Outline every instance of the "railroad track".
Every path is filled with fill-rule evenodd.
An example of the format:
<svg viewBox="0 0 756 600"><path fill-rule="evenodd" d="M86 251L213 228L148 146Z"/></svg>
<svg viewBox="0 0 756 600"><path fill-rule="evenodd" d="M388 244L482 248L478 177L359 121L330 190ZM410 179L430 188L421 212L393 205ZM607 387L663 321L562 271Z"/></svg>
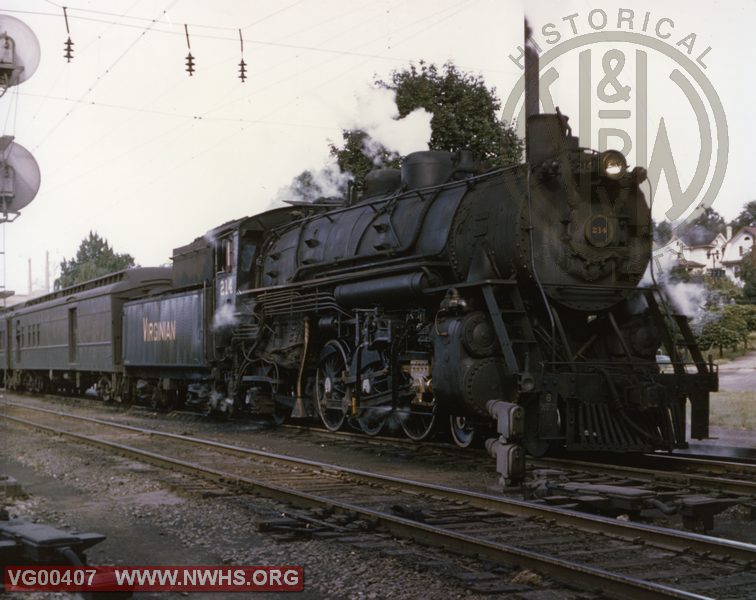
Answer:
<svg viewBox="0 0 756 600"><path fill-rule="evenodd" d="M666 473L677 470L683 473L704 475L687 481L702 486L717 484L706 477L732 476L737 481L732 484L739 487L732 490L722 489L734 493L754 495L756 488L748 482L756 482L756 449L733 447L709 447L702 444L691 444L691 451L679 451L672 454L655 453L633 456L631 465L623 459L623 455L616 455L617 462L607 463L607 455L592 457L586 460L575 460L567 458L553 459L549 458L539 459L527 457L533 466L546 466L558 468L582 468L614 470L620 476L638 475L645 480L653 481L654 473ZM424 442L420 444L402 437L389 435L366 436L363 432L346 430L331 432L317 425L311 426L286 423L275 427L276 432L304 432L331 440L353 440L369 445L385 447L407 448L415 452L420 448L431 450L458 460L468 458L476 460L489 455L480 447L459 448L450 442ZM87 406L99 410L111 409L119 412L136 409L145 414L162 415L149 408L136 405L107 404L95 398L73 396L41 395L13 392L17 394L53 402ZM199 413L178 410L165 413L169 416L193 417L200 421L206 419ZM722 450L718 455L713 450Z"/></svg>
<svg viewBox="0 0 756 600"><path fill-rule="evenodd" d="M533 468L564 469L589 473L610 475L639 482L670 484L712 492L756 498L756 462L743 458L735 460L726 455L720 456L682 453L678 454L653 453L634 456L629 460L622 455L616 455L617 462L607 463L607 455L591 457L587 460L571 458L541 458L527 457L528 465ZM357 440L361 443L417 450L418 444L408 440L387 436L368 437L361 433L346 431L334 432L287 424L279 428L295 431L308 431L317 436L322 436L330 439ZM447 456L453 456L455 460L484 460L489 457L484 450L477 448L460 449L449 443L424 443L423 447Z"/></svg>
<svg viewBox="0 0 756 600"><path fill-rule="evenodd" d="M615 520L510 499L357 470L324 463L175 434L166 433L43 408L7 403L0 416L11 422L82 442L135 459L270 497L298 507L320 508L349 514L378 525L391 534L442 547L490 561L536 570L574 588L598 590L616 598L752 598L756 575L749 572L756 562L756 546L705 536Z"/></svg>
<svg viewBox="0 0 756 600"><path fill-rule="evenodd" d="M523 489L526 498L552 505L613 517L627 515L634 521L659 521L663 526L702 532L723 528L729 537L752 543L751 527L735 528L725 522L735 516L747 521L756 518L756 496L754 466L746 460L732 461L677 455L650 455L633 455L632 460L620 455L612 456L613 462L607 464L607 455L586 456L586 460L568 459L529 459L530 473ZM488 455L481 448L460 449L448 443L417 443L390 436L369 436L349 431L329 432L293 424L270 428L258 421L241 419L232 421L218 434L210 433L216 440L235 436L237 444L247 444L238 437L254 435L254 445L264 447L270 445L287 448L287 444L306 447L300 453L321 455L320 449L325 445L340 464L343 457L358 469L364 463L390 465L394 461L406 461L414 466L415 476L427 480L449 469L449 464L462 473L468 487L485 492L495 486ZM123 408L94 401L64 398L62 404L89 407L98 412L124 414ZM203 419L192 414L175 411L166 416L169 422L206 423ZM140 410L133 414L137 425L163 416L153 412ZM520 490L503 490L507 495L520 497ZM61 405L61 398L53 396L43 399ZM728 508L738 505L738 510L725 512Z"/></svg>
<svg viewBox="0 0 756 600"><path fill-rule="evenodd" d="M640 482L674 484L683 487L691 487L740 496L749 496L756 499L756 464L729 461L725 459L719 460L679 455L648 454L633 459L634 463L642 466L583 460L556 458L547 458L529 459L529 464L538 468L567 469L599 474L606 474L635 480Z"/></svg>

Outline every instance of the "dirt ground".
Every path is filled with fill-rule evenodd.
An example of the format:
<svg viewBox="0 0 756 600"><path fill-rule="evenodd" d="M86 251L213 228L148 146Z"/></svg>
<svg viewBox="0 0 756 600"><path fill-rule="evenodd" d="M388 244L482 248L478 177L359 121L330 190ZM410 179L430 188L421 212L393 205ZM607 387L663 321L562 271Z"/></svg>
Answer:
<svg viewBox="0 0 756 600"><path fill-rule="evenodd" d="M399 548L408 548L410 557L381 555L345 542L306 539L286 542L257 530L261 521L283 515L289 508L268 500L244 495L217 495L218 491L176 474L118 457L102 455L90 447L71 444L61 439L0 423L0 472L20 480L29 497L7 502L12 517L22 517L64 529L105 534L108 539L88 552L91 565L303 565L305 572L305 592L296 596L307 600L336 599L485 598L464 585L463 576L477 569L475 561L461 557L433 565L422 547L397 541ZM192 593L191 598L216 600L241 599L244 593ZM46 600L66 597L60 594L6 594L14 600ZM188 595L175 593L135 594L137 600L167 600ZM256 593L253 598L277 597L281 594ZM509 596L525 599L527 595Z"/></svg>

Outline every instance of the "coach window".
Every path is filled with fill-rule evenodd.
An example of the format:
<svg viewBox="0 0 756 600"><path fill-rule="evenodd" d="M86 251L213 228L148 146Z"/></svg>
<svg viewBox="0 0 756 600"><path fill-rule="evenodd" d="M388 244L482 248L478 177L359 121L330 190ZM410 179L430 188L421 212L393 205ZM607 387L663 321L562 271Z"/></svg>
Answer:
<svg viewBox="0 0 756 600"><path fill-rule="evenodd" d="M77 335L78 324L77 313L77 308L73 307L68 310L68 345L69 363L77 363L77 348L78 344Z"/></svg>

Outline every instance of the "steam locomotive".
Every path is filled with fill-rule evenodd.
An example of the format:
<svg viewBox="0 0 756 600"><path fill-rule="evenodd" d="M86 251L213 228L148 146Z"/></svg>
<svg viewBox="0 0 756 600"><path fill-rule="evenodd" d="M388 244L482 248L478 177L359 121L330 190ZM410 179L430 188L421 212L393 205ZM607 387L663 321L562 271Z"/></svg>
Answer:
<svg viewBox="0 0 756 600"><path fill-rule="evenodd" d="M656 285L639 285L652 255L651 215L640 187L646 175L642 168L629 169L621 152L582 149L560 113L531 115L528 120L528 163L481 173L469 153L419 152L407 156L400 169L382 169L369 173L363 193L337 202L296 203L222 225L174 252L172 269L134 269L51 294L5 312L0 323L0 352L10 388L81 390L93 384L103 399L144 400L160 407L181 402L228 414L241 409L282 419L313 417L331 431L350 425L374 436L389 424L413 440L425 440L442 424L460 447L469 445L476 431L495 427L499 436L492 451L511 465L521 461L521 447L538 456L550 450L629 452L679 448L686 445L685 404L692 403L691 437L707 437L709 392L717 389L717 374L696 346L685 317L673 313ZM672 359L664 370L655 360L661 346Z"/></svg>

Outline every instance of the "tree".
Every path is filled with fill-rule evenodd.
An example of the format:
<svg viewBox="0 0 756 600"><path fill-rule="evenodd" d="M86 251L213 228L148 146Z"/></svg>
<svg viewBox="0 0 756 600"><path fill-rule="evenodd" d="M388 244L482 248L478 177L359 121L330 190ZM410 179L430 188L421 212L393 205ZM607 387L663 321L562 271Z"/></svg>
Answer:
<svg viewBox="0 0 756 600"><path fill-rule="evenodd" d="M736 323L738 327L745 327L744 334L747 338L748 333L756 331L756 305L750 304L729 304L722 309L723 318L733 318L742 320L742 323Z"/></svg>
<svg viewBox="0 0 756 600"><path fill-rule="evenodd" d="M731 224L734 232L736 232L741 228L747 226L756 226L756 200L752 200L745 205L736 219L733 220Z"/></svg>
<svg viewBox="0 0 756 600"><path fill-rule="evenodd" d="M698 228L712 234L720 233L724 233L726 229L725 219L714 209L708 206L703 208L703 209L697 217L683 228L685 231Z"/></svg>
<svg viewBox="0 0 756 600"><path fill-rule="evenodd" d="M732 324L722 319L707 322L704 326L697 342L703 351L717 346L719 350L719 357L723 357L723 347L735 347L742 340L742 336L740 332L732 328Z"/></svg>
<svg viewBox="0 0 756 600"><path fill-rule="evenodd" d="M375 86L395 91L399 118L403 118L420 107L433 114L431 125L432 132L429 146L431 150L456 151L469 148L478 159L491 168L519 163L522 157L523 143L517 136L513 127L499 119L501 104L494 89L487 88L481 76L473 75L461 71L452 63L446 63L442 68L420 61L418 65L392 72L388 81L375 80ZM342 169L354 174L356 184L361 187L365 176L375 165L376 143L370 143L372 154L368 155L365 148L371 141L363 130L343 130L343 146L330 145L330 151ZM399 166L402 159L379 147L377 160L385 166Z"/></svg>
<svg viewBox="0 0 756 600"><path fill-rule="evenodd" d="M723 306L728 306L735 302L742 301L743 296L742 289L737 285L728 277L723 275L718 277L705 275L703 280L707 293L707 298L706 305L710 308L717 308Z"/></svg>
<svg viewBox="0 0 756 600"><path fill-rule="evenodd" d="M136 266L134 259L130 254L116 254L105 239L90 230L88 237L81 242L75 257L68 260L64 258L60 265L61 271L60 277L55 280L54 286L56 290L62 289L110 273Z"/></svg>
<svg viewBox="0 0 756 600"><path fill-rule="evenodd" d="M510 124L502 122L498 116L502 106L494 88L487 88L482 77L460 71L452 62L448 62L440 69L435 65L419 61L419 67L411 63L409 68L392 72L389 81L378 80L375 85L396 91L396 104L401 118L421 107L432 113L430 149L434 150L455 151L466 148L472 150L477 158L487 162L493 167L516 164L521 161L523 145Z"/></svg>
<svg viewBox="0 0 756 600"><path fill-rule="evenodd" d="M740 277L744 280L743 293L743 301L749 303L756 304L756 254L753 248L749 252L744 255L741 261L741 268Z"/></svg>
<svg viewBox="0 0 756 600"><path fill-rule="evenodd" d="M743 342L744 353L748 347L749 333L756 330L756 307L749 305L729 304L709 314L710 319L703 325L698 341L702 349L707 349L715 346L719 348L719 357L723 356L723 347L727 346L735 350L738 344Z"/></svg>
<svg viewBox="0 0 756 600"><path fill-rule="evenodd" d="M361 130L343 130L342 135L344 142L343 148L330 143L330 155L335 157L339 166L343 172L350 172L354 177L356 183L360 189L365 177L375 166L376 160L386 167L400 167L400 159L385 149L375 144L378 156L369 157L365 150L368 142L368 134Z"/></svg>
<svg viewBox="0 0 756 600"><path fill-rule="evenodd" d="M327 164L319 170L305 170L291 180L290 184L280 189L276 199L280 201L311 202L328 200L332 198L342 199L347 190L347 176L343 173L333 164Z"/></svg>
<svg viewBox="0 0 756 600"><path fill-rule="evenodd" d="M672 228L668 220L662 221L658 224L652 220L653 234L653 238L655 243L660 246L665 246L672 236Z"/></svg>

